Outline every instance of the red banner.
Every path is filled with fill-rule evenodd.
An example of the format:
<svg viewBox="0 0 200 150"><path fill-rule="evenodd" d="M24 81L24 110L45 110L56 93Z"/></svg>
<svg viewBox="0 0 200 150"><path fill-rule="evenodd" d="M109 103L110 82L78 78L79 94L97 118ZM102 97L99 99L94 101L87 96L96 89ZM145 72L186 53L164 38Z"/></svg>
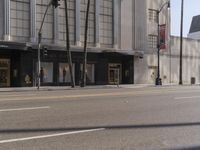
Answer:
<svg viewBox="0 0 200 150"><path fill-rule="evenodd" d="M166 24L162 24L164 25L160 25L160 34L159 32L160 36L160 49L166 49Z"/></svg>

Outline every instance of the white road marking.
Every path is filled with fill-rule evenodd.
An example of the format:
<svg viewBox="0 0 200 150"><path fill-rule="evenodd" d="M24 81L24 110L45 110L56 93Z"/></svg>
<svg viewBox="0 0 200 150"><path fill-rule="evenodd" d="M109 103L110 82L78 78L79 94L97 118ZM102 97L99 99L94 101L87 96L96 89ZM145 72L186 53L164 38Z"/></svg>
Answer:
<svg viewBox="0 0 200 150"><path fill-rule="evenodd" d="M23 108L9 109L1 109L0 112L5 112L18 111L31 110L45 109L49 109L51 107L49 106L45 106L43 107L35 107Z"/></svg>
<svg viewBox="0 0 200 150"><path fill-rule="evenodd" d="M185 99L191 99L200 98L200 96L193 96L189 97L177 97L173 98L176 100Z"/></svg>
<svg viewBox="0 0 200 150"><path fill-rule="evenodd" d="M9 97L23 96L34 96L38 94L36 93L22 93L24 94L19 93L15 94L16 93L1 93L0 97L6 97L4 96Z"/></svg>
<svg viewBox="0 0 200 150"><path fill-rule="evenodd" d="M93 132L98 131L105 130L105 128L101 128L97 129L83 130L79 131L67 132L63 133L53 134L45 135L37 136L22 138L15 139L1 140L0 143L1 144L16 142L22 141L26 141L30 140L39 139L48 138L61 136L68 135L83 133Z"/></svg>

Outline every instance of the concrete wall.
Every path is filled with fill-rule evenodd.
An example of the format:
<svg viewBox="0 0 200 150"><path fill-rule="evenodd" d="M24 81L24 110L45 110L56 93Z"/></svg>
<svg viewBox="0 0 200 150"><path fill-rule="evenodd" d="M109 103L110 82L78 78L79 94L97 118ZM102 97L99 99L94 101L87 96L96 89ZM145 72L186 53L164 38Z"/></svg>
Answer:
<svg viewBox="0 0 200 150"><path fill-rule="evenodd" d="M158 29L157 31L158 23L154 21L154 22L149 20L149 9L155 10L155 12L161 8L167 1L168 0L146 0L145 2L143 1L137 1L136 4L136 35L136 48L140 50L142 46L143 47L144 53L144 58L142 59L136 58L134 61L135 70L134 74L135 73L134 79L136 84L155 84L155 80L157 76L158 63L157 52L157 48L152 48L148 47L148 35L158 35ZM170 42L169 38L170 28L170 10L168 9L166 4L163 8L159 15L160 20L159 24L166 24L167 26L166 33L166 43L167 47L166 50L161 50L160 53L160 77L162 78L162 82L165 84L169 83L172 75L170 73L171 66L170 61L175 61L177 64L177 61L173 59L173 60L169 57L170 55ZM144 5L146 9L141 9L143 4L144 8ZM176 70L176 67L174 67L174 70ZM176 78L176 75L174 75L174 78ZM144 37L140 37L144 35ZM145 15L143 14L146 13ZM156 44L155 47L157 46Z"/></svg>
<svg viewBox="0 0 200 150"><path fill-rule="evenodd" d="M121 3L121 49L131 50L132 49L133 35L133 23L132 25L133 19L133 0L122 0Z"/></svg>
<svg viewBox="0 0 200 150"><path fill-rule="evenodd" d="M122 0L121 3L121 45L121 49L132 50L139 50L144 51L146 50L147 34L147 24L146 5L146 0L139 0L141 1L135 0Z"/></svg>
<svg viewBox="0 0 200 150"><path fill-rule="evenodd" d="M135 44L134 49L142 51L146 51L147 49L147 5L146 0L135 0Z"/></svg>
<svg viewBox="0 0 200 150"><path fill-rule="evenodd" d="M196 83L200 83L200 40L196 40L185 38L183 40L183 83L188 84L192 83L191 82L191 78L193 77L196 79ZM170 71L172 76L171 82L175 83L179 82L177 80L177 77L179 77L179 63L180 45L180 38L178 37L171 37L171 61L172 59L171 65L172 67Z"/></svg>
<svg viewBox="0 0 200 150"><path fill-rule="evenodd" d="M160 53L160 76L162 80L163 84L168 84L170 83L177 84L179 83L179 79L180 57L180 38L178 37L171 36L171 48L170 48L166 50L161 50ZM185 38L183 40L183 66L182 64L183 71L182 75L183 79L183 84L191 84L191 78L195 78L195 83L198 84L200 83L200 40L196 40ZM155 84L155 79L157 76L157 55L156 51L154 52L145 53L145 55L144 59L135 62L135 65L140 65L139 70L140 74L136 76L138 76L137 81L136 83Z"/></svg>

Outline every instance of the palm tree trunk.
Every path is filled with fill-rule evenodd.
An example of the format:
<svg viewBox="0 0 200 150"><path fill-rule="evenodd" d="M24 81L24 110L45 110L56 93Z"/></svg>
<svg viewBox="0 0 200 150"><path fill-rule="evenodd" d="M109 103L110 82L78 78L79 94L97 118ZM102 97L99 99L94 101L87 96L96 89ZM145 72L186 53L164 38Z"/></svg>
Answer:
<svg viewBox="0 0 200 150"><path fill-rule="evenodd" d="M86 72L87 58L87 43L88 29L89 14L90 2L90 0L88 0L87 7L86 15L85 28L85 34L84 49L84 54L83 65L82 78L81 87L85 87L86 83Z"/></svg>

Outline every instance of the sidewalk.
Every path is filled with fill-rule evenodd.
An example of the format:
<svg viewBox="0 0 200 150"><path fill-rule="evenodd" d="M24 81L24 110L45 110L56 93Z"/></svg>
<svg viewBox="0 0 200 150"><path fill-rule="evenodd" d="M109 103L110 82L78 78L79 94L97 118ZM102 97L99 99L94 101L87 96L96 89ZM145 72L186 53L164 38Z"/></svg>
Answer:
<svg viewBox="0 0 200 150"><path fill-rule="evenodd" d="M81 86L77 86L74 88L69 87L71 86L41 86L39 90L42 91L47 91L64 90L73 90L90 89L97 89L114 88L141 88L150 86L154 86L153 85L143 84L130 84L128 85L118 85L120 86L114 85L99 85L87 86L83 88L79 87ZM15 92L32 91L38 91L37 87L9 87L7 88L0 88L0 92Z"/></svg>
<svg viewBox="0 0 200 150"><path fill-rule="evenodd" d="M116 85L99 85L87 86L83 88L79 87L81 86L77 86L74 88L69 87L71 86L42 86L40 87L40 91L48 91L65 90L74 90L91 89L102 89L109 88L107 89L112 88L137 88L152 87L156 87L155 85L151 84L123 84L118 86ZM33 91L38 91L37 87L18 87L14 88L10 87L12 88L8 87L10 88L0 88L0 92L16 92ZM165 87L176 86L180 86L176 84L165 84L161 86L156 86L159 87ZM182 85L185 86L198 86L196 85Z"/></svg>

